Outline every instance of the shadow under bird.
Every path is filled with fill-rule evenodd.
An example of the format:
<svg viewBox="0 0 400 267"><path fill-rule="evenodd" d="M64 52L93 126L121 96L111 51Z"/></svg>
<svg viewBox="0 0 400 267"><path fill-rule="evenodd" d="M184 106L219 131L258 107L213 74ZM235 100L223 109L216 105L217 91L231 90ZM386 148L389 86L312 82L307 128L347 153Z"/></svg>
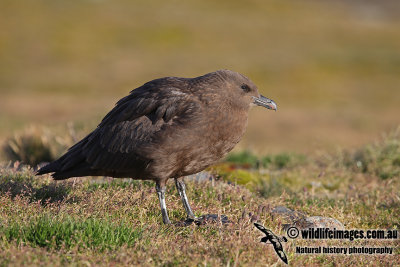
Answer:
<svg viewBox="0 0 400 267"><path fill-rule="evenodd" d="M249 108L256 105L274 110L278 109L272 100L260 95L255 84L242 74L228 70L220 70L194 78L167 77L153 80L131 91L129 95L118 101L116 105L103 119L96 129L72 147L61 157L38 170L37 175L51 173L54 180L62 180L72 177L95 176L108 176L118 178L129 178L155 181L164 224L170 224L165 202L166 181L173 177L189 220L196 220L186 196L183 177L199 172L218 161L232 149L240 141L247 125Z"/></svg>

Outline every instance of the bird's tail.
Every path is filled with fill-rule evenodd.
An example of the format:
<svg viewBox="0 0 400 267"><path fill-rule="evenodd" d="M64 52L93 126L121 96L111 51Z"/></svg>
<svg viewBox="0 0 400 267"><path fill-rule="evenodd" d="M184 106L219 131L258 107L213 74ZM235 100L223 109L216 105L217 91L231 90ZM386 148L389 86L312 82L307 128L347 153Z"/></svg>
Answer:
<svg viewBox="0 0 400 267"><path fill-rule="evenodd" d="M49 173L57 172L61 170L62 166L59 161L60 160L56 160L56 161L51 162L48 164L42 167L37 171L35 175L41 175Z"/></svg>
<svg viewBox="0 0 400 267"><path fill-rule="evenodd" d="M85 157L82 153L82 147L87 140L88 136L73 146L62 156L58 159L48 164L41 168L37 171L36 175L40 175L48 173L52 173L52 177L56 180L63 180L72 177L80 177L95 174L94 170L91 170L90 165L85 161Z"/></svg>
<svg viewBox="0 0 400 267"><path fill-rule="evenodd" d="M90 165L85 162L80 162L80 163L73 166L73 168L69 169L64 169L65 165L64 167L61 163L59 158L58 160L54 161L43 167L36 172L36 175L40 175L48 173L52 173L51 175L54 179L55 180L64 180L73 177L80 177L92 175L94 176L99 175L101 175L101 172L90 168Z"/></svg>

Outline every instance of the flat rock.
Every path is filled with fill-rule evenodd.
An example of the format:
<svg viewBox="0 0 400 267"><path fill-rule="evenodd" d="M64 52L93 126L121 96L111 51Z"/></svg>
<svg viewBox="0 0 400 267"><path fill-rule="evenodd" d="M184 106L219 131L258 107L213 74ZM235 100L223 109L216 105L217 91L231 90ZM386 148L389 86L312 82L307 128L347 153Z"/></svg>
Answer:
<svg viewBox="0 0 400 267"><path fill-rule="evenodd" d="M198 182L207 181L211 180L213 177L214 176L210 173L205 171L203 171L201 172L187 176L185 177L189 180L193 180Z"/></svg>
<svg viewBox="0 0 400 267"><path fill-rule="evenodd" d="M327 217L315 216L310 217L306 218L306 222L310 223L312 226L312 228L328 228L333 229L335 228L341 230L345 229L344 225L339 221L333 218Z"/></svg>
<svg viewBox="0 0 400 267"><path fill-rule="evenodd" d="M286 230L290 227L294 226L301 229L313 228L317 228L344 229L344 225L339 221L333 218L327 217L317 216L313 216L309 217L305 214L297 211L294 211L284 206L277 206L271 210L270 214L273 220L280 220L282 223L283 229Z"/></svg>

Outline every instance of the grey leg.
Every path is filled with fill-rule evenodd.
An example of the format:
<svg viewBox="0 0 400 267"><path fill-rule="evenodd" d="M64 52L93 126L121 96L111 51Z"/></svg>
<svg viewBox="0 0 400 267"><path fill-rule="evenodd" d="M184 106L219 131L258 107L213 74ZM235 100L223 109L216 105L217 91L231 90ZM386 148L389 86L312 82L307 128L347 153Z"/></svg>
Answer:
<svg viewBox="0 0 400 267"><path fill-rule="evenodd" d="M196 218L192 211L188 201L188 199L185 192L185 185L183 179L184 178L175 178L175 184L181 198L182 202L187 214L188 218L188 219L195 220Z"/></svg>
<svg viewBox="0 0 400 267"><path fill-rule="evenodd" d="M161 211L164 225L165 224L171 224L170 220L169 219L166 207L165 199L165 195L166 187L164 182L164 184L156 183L156 189L160 203Z"/></svg>

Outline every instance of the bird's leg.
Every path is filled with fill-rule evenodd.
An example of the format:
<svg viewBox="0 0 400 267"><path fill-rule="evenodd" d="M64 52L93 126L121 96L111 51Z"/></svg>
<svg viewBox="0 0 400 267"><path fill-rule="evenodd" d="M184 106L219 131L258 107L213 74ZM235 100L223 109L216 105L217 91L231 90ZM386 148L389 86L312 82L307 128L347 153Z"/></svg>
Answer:
<svg viewBox="0 0 400 267"><path fill-rule="evenodd" d="M187 214L189 220L195 220L196 218L192 211L187 198L185 190L185 185L182 177L178 178L175 178L175 184L181 198L182 202Z"/></svg>
<svg viewBox="0 0 400 267"><path fill-rule="evenodd" d="M165 197L165 193L166 189L165 182L157 182L156 185L156 189L157 193L160 203L161 211L164 225L165 224L171 224L170 219L169 221L168 213L166 208Z"/></svg>

